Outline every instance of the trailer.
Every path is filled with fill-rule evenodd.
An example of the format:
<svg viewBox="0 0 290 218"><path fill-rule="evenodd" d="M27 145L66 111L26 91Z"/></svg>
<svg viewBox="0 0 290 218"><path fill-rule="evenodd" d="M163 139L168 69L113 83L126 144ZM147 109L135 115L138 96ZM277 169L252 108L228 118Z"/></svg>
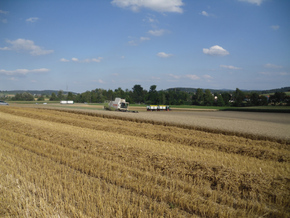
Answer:
<svg viewBox="0 0 290 218"><path fill-rule="evenodd" d="M70 100L67 101L63 100L59 102L61 103L59 104L74 104L74 101Z"/></svg>
<svg viewBox="0 0 290 218"><path fill-rule="evenodd" d="M165 105L150 105L146 107L147 109L147 111L169 111L171 110L169 106Z"/></svg>

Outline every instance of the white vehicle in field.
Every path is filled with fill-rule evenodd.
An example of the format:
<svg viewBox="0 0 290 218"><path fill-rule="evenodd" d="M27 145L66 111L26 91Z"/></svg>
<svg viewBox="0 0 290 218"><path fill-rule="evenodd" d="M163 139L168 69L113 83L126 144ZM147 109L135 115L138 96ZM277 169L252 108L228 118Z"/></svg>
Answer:
<svg viewBox="0 0 290 218"><path fill-rule="evenodd" d="M10 105L4 101L0 100L0 105Z"/></svg>
<svg viewBox="0 0 290 218"><path fill-rule="evenodd" d="M129 102L125 102L127 101L124 99L118 98L117 96L114 101L110 101L108 105L109 106L104 106L105 111L106 110L115 111L127 112L138 113L138 111L129 111Z"/></svg>
<svg viewBox="0 0 290 218"><path fill-rule="evenodd" d="M110 101L109 103L109 107L112 108L114 108L116 110L123 111L127 111L128 109L129 103L124 99L119 98L115 98L115 100L114 101Z"/></svg>

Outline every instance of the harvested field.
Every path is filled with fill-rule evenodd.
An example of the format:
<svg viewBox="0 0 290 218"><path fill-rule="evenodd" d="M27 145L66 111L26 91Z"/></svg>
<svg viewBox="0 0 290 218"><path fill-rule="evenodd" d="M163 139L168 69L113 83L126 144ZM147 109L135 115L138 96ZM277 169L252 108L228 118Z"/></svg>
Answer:
<svg viewBox="0 0 290 218"><path fill-rule="evenodd" d="M37 217L50 216L71 217L263 217L290 217L290 157L289 140L250 135L209 129L202 127L196 128L182 123L155 121L106 113L95 113L87 111L18 107L0 107L0 217Z"/></svg>

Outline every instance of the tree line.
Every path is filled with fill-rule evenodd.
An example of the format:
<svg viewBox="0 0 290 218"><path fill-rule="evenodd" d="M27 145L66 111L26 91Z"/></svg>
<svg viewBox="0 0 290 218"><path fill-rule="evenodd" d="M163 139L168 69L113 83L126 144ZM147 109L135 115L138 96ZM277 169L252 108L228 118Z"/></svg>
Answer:
<svg viewBox="0 0 290 218"><path fill-rule="evenodd" d="M38 101L43 101L48 98L50 101L71 100L77 103L103 103L107 101L114 100L117 96L124 99L131 104L133 103L160 105L189 105L212 106L261 106L270 104L277 105L281 104L286 105L284 104L290 105L290 99L285 92L275 92L274 94L267 97L256 92L245 92L237 88L235 91L224 91L212 93L209 89L204 90L199 88L194 92L187 92L178 88L174 89L163 90L157 91L157 85L151 85L148 91L140 85L135 85L131 90L124 90L120 88L113 90L107 90L98 88L93 90L78 94L74 94L71 92L64 94L62 90L59 91L50 95L41 95L35 96L26 92L16 94L11 100L20 101L34 101L35 99Z"/></svg>

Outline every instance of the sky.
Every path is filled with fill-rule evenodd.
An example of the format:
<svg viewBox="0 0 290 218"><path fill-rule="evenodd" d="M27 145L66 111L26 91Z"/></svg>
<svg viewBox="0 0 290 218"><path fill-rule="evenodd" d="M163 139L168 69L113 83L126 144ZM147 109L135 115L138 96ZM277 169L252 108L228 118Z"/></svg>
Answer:
<svg viewBox="0 0 290 218"><path fill-rule="evenodd" d="M12 0L0 0L0 90L61 90L81 93L99 88L113 90L119 88L131 90L136 83L148 91L151 85L157 85L157 90L178 87L213 89L226 89L265 90L290 86L290 0Z"/></svg>

